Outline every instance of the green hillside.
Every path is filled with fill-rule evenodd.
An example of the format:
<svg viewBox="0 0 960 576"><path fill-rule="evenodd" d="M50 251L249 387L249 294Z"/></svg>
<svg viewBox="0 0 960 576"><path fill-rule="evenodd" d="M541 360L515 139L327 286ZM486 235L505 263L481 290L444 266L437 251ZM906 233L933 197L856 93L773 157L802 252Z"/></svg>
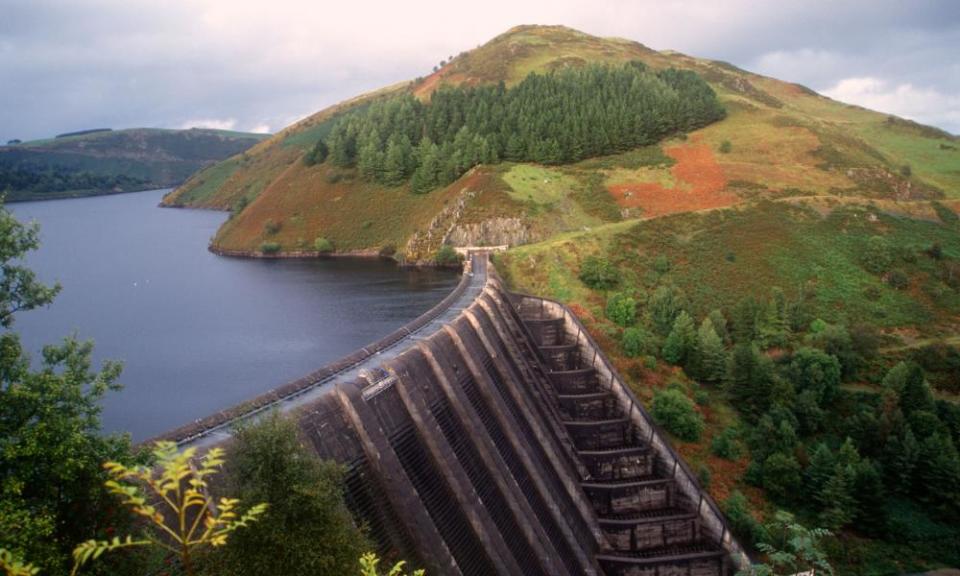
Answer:
<svg viewBox="0 0 960 576"><path fill-rule="evenodd" d="M150 129L106 130L100 129L62 135L55 138L24 142L0 148L0 191L4 192L8 201L47 199L171 187L181 184L193 173L207 166L243 152L267 136L263 135L204 129L176 130Z"/></svg>
<svg viewBox="0 0 960 576"><path fill-rule="evenodd" d="M514 289L553 297L572 306L728 513L739 538L751 545L771 541L762 524L779 509L791 510L806 525L831 528L828 553L841 574L897 574L960 564L960 455L960 139L940 130L832 100L801 86L746 72L729 64L650 48L629 40L598 38L562 27L521 26L453 59L431 75L368 94L320 112L248 150L198 173L164 200L169 204L233 210L213 242L216 248L253 252L311 251L319 244L342 253L389 254L408 263L430 262L441 246L511 245L496 263Z"/></svg>

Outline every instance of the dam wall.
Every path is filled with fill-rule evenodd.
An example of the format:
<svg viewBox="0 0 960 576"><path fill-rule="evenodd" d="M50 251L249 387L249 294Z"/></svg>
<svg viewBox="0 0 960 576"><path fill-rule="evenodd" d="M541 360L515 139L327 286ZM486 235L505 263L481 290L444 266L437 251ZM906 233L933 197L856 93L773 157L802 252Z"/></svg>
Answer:
<svg viewBox="0 0 960 576"><path fill-rule="evenodd" d="M473 256L472 266L445 310L431 310L432 318L378 353L368 354L352 368L327 377L330 381L301 390L293 400L278 399L274 405L296 417L304 439L321 458L337 460L346 467L345 498L350 509L365 526L385 557L407 559L431 575L486 575L729 576L748 560L727 527L724 518L577 319L564 305L553 301L508 293L482 254ZM227 422L218 422L212 433L192 431L183 444L208 445L222 441Z"/></svg>

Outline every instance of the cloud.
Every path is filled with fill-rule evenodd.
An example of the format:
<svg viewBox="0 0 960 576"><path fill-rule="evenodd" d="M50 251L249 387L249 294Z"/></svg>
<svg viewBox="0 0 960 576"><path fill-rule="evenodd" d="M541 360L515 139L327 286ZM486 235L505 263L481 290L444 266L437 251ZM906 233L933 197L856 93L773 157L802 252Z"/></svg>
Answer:
<svg viewBox="0 0 960 576"><path fill-rule="evenodd" d="M220 119L209 118L205 119L189 120L179 125L180 129L199 128L225 130L232 130L237 126L237 122L234 118Z"/></svg>
<svg viewBox="0 0 960 576"><path fill-rule="evenodd" d="M822 91L825 95L840 101L903 117L923 123L942 126L957 133L960 126L960 96L953 94L945 94L932 87L917 87L910 83L896 83L876 77L852 77L841 80L829 89Z"/></svg>
<svg viewBox="0 0 960 576"><path fill-rule="evenodd" d="M0 0L0 87L0 139L37 137L94 126L181 126L183 118L236 119L236 127L268 125L276 129L350 96L427 73L440 59L470 49L515 25L527 23L562 24L596 35L630 38L656 49L675 49L697 56L723 60L770 75L817 87L832 86L846 77L877 76L898 84L931 87L943 94L960 93L960 74L953 57L960 45L960 1L942 0L908 3L897 0L781 0L773 3L754 0L606 0L601 3L578 0L488 0L484 5L446 0L319 2L315 0L273 0L269 3L231 0L136 0Z"/></svg>
<svg viewBox="0 0 960 576"><path fill-rule="evenodd" d="M249 129L249 132L261 134L267 134L271 133L270 125L263 123L256 125Z"/></svg>

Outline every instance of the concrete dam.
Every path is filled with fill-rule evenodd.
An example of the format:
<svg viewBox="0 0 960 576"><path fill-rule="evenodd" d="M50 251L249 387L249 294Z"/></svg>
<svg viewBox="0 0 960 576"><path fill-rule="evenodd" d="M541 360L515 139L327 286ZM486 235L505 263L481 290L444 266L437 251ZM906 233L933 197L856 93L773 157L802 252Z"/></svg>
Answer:
<svg viewBox="0 0 960 576"><path fill-rule="evenodd" d="M233 423L276 408L297 418L303 437L319 456L347 466L345 498L354 515L366 524L384 554L406 558L432 576L465 575L730 576L749 562L721 513L573 313L559 302L507 292L484 253L473 253L457 288L431 311L386 338L308 376L244 404L163 436L185 445L208 447L228 440Z"/></svg>

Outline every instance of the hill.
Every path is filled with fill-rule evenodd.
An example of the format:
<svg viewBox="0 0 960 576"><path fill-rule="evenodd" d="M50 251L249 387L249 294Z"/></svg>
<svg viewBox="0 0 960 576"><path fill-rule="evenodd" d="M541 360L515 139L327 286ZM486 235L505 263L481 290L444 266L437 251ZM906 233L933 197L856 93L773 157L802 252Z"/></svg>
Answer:
<svg viewBox="0 0 960 576"><path fill-rule="evenodd" d="M94 129L59 135L51 139L24 142L0 147L0 191L5 192L8 201L48 199L172 187L181 184L193 173L207 166L243 152L266 137L265 135L203 129L175 130L153 129L130 129L124 130Z"/></svg>
<svg viewBox="0 0 960 576"><path fill-rule="evenodd" d="M760 523L781 507L793 511L805 524L829 527L837 534L828 552L842 574L895 574L960 563L956 517L960 510L960 256L960 142L955 136L902 119L837 102L798 85L754 74L721 62L652 49L628 40L599 38L561 27L521 26L445 63L433 73L323 110L239 155L202 171L165 199L166 204L230 209L234 213L213 240L213 248L248 253L302 252L385 253L407 262L429 262L443 245L511 245L496 263L513 288L562 300L571 305L721 503L743 542L769 542L771 536ZM619 113L643 101L640 111L625 121ZM582 83L576 79L605 74L605 82ZM687 91L670 83L683 76Z"/></svg>

